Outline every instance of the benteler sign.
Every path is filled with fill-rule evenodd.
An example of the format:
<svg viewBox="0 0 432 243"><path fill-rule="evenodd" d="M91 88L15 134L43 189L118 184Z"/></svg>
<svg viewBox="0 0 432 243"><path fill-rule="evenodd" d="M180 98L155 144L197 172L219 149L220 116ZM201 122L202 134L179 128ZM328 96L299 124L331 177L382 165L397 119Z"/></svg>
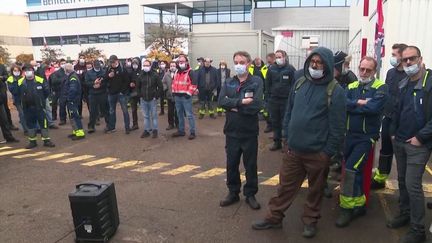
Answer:
<svg viewBox="0 0 432 243"><path fill-rule="evenodd" d="M26 0L28 8L29 7L45 6L60 5L74 4L81 3L85 3L99 1L97 0Z"/></svg>

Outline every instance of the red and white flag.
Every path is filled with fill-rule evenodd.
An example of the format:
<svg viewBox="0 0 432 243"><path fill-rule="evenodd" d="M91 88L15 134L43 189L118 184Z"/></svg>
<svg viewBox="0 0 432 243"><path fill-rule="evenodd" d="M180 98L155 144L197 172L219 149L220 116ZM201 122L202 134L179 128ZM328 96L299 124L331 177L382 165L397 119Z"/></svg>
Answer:
<svg viewBox="0 0 432 243"><path fill-rule="evenodd" d="M375 56L378 60L379 57L383 57L385 56L384 35L384 23L383 4L383 0L377 0L377 20L375 34Z"/></svg>

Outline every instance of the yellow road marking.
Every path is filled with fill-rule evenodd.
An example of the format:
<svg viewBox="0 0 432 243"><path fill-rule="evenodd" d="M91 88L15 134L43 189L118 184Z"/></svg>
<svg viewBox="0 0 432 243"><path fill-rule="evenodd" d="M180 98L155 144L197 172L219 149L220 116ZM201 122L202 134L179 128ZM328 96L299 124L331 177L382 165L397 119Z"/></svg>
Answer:
<svg viewBox="0 0 432 243"><path fill-rule="evenodd" d="M226 170L223 168L214 168L207 171L191 176L191 177L196 178L205 179L219 175L225 173Z"/></svg>
<svg viewBox="0 0 432 243"><path fill-rule="evenodd" d="M260 183L262 185L275 186L279 184L279 176L278 174L269 179Z"/></svg>
<svg viewBox="0 0 432 243"><path fill-rule="evenodd" d="M432 175L432 171L430 167L427 165L425 167L427 171L430 175Z"/></svg>
<svg viewBox="0 0 432 243"><path fill-rule="evenodd" d="M80 164L82 165L89 166L93 166L97 165L110 163L118 160L117 158L107 157L105 158L104 158L92 161L85 163Z"/></svg>
<svg viewBox="0 0 432 243"><path fill-rule="evenodd" d="M71 158L60 160L56 162L63 163L70 163L78 161L86 160L87 159L93 158L96 156L92 155L83 155L79 156Z"/></svg>
<svg viewBox="0 0 432 243"><path fill-rule="evenodd" d="M32 150L24 149L14 149L16 150L12 150L1 152L0 151L0 156L15 154L23 152L28 152Z"/></svg>
<svg viewBox="0 0 432 243"><path fill-rule="evenodd" d="M143 163L143 161L134 160L128 161L113 165L111 165L104 168L115 169L119 169L132 166L138 165L142 163Z"/></svg>
<svg viewBox="0 0 432 243"><path fill-rule="evenodd" d="M0 150L4 150L12 148L13 147L5 146L4 147L0 147Z"/></svg>
<svg viewBox="0 0 432 243"><path fill-rule="evenodd" d="M240 178L242 183L246 181L245 172L243 172L242 174L241 172ZM257 174L258 175L262 174L262 172L260 171L258 171Z"/></svg>
<svg viewBox="0 0 432 243"><path fill-rule="evenodd" d="M46 154L50 153L46 151L42 151L38 152L29 154L25 154L21 155L13 156L13 158L20 159L26 158L35 157Z"/></svg>
<svg viewBox="0 0 432 243"><path fill-rule="evenodd" d="M171 170L163 172L160 174L167 175L176 175L189 172L195 169L200 168L200 166L192 165L185 165L178 168Z"/></svg>
<svg viewBox="0 0 432 243"><path fill-rule="evenodd" d="M159 162L151 165L145 166L138 168L131 171L137 172L144 173L151 171L160 169L169 165L171 164L169 163Z"/></svg>
<svg viewBox="0 0 432 243"><path fill-rule="evenodd" d="M71 153L58 153L60 154L55 154L40 158L34 159L38 161L50 160L57 159L71 155L73 154Z"/></svg>

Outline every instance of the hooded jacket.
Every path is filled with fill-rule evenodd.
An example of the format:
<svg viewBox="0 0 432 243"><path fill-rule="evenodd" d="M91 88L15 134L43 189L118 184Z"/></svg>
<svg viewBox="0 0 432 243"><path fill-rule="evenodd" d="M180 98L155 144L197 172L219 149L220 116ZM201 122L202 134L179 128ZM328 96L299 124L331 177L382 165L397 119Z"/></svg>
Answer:
<svg viewBox="0 0 432 243"><path fill-rule="evenodd" d="M305 62L304 67L304 75L306 79L303 84L296 90L293 89L289 97L283 125L284 135L290 149L300 152L311 153L323 152L330 157L334 155L339 150L344 138L346 117L346 100L344 91L337 83L332 93L330 103L328 104L327 86L334 78L334 61L333 54L328 48L320 47L313 50ZM324 64L324 76L319 79L313 79L308 70L311 59L315 54L320 56Z"/></svg>

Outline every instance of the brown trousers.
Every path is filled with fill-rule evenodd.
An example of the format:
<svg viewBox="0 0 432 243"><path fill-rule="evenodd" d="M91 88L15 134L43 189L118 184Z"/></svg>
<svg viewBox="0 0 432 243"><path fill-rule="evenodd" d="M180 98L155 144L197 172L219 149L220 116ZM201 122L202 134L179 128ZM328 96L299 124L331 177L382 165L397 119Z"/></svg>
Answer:
<svg viewBox="0 0 432 243"><path fill-rule="evenodd" d="M270 199L268 206L269 211L266 217L267 220L274 223L278 223L282 221L284 217L284 213L290 206L298 193L305 178L308 178L308 183L309 187L303 214L302 219L303 223L307 225L316 223L320 217L320 209L324 190L330 163L330 159L324 153L308 153L308 154L296 152L290 150L286 153L284 153L283 160L280 170L279 180L280 180L278 188L277 195Z"/></svg>

